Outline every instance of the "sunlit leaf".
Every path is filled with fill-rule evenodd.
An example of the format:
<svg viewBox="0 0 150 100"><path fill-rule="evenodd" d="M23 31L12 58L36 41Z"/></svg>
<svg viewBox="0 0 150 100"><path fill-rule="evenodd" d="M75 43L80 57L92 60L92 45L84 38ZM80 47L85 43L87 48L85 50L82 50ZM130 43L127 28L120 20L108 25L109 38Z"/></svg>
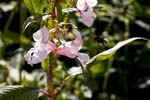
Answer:
<svg viewBox="0 0 150 100"><path fill-rule="evenodd" d="M31 41L27 38L24 36L20 36L20 40L22 44L29 44Z"/></svg>
<svg viewBox="0 0 150 100"><path fill-rule="evenodd" d="M24 3L25 5L31 13L42 13L44 8L44 4L42 0L24 0Z"/></svg>
<svg viewBox="0 0 150 100"><path fill-rule="evenodd" d="M41 62L41 66L43 70L46 70L47 64L47 59L46 59Z"/></svg>
<svg viewBox="0 0 150 100"><path fill-rule="evenodd" d="M131 38L120 42L115 45L114 47L103 52L98 54L92 58L91 58L87 64L89 64L94 61L100 61L105 60L113 56L117 50L126 45L136 40L148 40L146 38L138 37L133 37L135 38Z"/></svg>
<svg viewBox="0 0 150 100"><path fill-rule="evenodd" d="M83 71L81 67L73 67L71 68L67 71L70 76L74 76L82 73Z"/></svg>
<svg viewBox="0 0 150 100"><path fill-rule="evenodd" d="M66 81L70 79L71 77L71 75L68 75L64 77L64 81Z"/></svg>
<svg viewBox="0 0 150 100"><path fill-rule="evenodd" d="M86 65L91 64L93 62L98 62L108 59L114 55L117 50L126 45L136 40L148 40L148 39L140 37L136 37L132 38L122 41L118 43L113 47L103 52L98 54L89 60ZM73 67L68 70L68 74L71 76L73 76L83 73L82 68L80 67ZM84 68L88 67L89 66L84 66Z"/></svg>
<svg viewBox="0 0 150 100"><path fill-rule="evenodd" d="M0 100L36 100L37 96L38 98L38 93L37 89L29 87L17 86L7 86L3 87L0 87Z"/></svg>
<svg viewBox="0 0 150 100"><path fill-rule="evenodd" d="M32 12L33 8L32 4L32 0L24 0L24 3L25 5L29 10L30 11Z"/></svg>

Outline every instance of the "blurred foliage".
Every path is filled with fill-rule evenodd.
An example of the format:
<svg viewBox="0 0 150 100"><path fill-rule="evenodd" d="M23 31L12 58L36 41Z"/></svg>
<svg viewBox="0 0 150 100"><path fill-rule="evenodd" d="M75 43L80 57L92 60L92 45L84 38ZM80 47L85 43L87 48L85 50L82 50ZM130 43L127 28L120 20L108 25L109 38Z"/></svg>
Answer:
<svg viewBox="0 0 150 100"><path fill-rule="evenodd" d="M150 88L150 54L149 50L150 48L150 44L143 41L139 41L133 43L130 45L123 47L110 59L91 65L91 66L84 75L79 75L66 82L66 86L62 90L55 99L58 100L131 100L148 100L145 98L149 98ZM45 15L40 14L45 10L44 3L50 0L38 0L42 5L35 4L33 0L30 2L25 2L29 0L25 0L5 0L1 0L0 3L0 85L1 87L9 85L20 85L32 87L37 87L41 88L46 89L46 75L45 71L41 67L41 63L33 66L28 65L24 60L24 55L26 51L32 47L33 43L32 38L32 34L40 27L41 17ZM84 41L82 51L87 52L91 58L97 54L112 47L117 43L126 39L133 37L144 37L150 39L150 2L147 0L99 0L99 3L94 9L97 15L97 17L92 27L88 28L80 22L80 18L76 17L74 13L66 14L62 13L60 9L69 7L73 7L74 2L69 1L65 0L61 0L61 4L57 5L59 14L58 21L69 21L75 24L79 29L82 34ZM76 65L76 60L60 56L55 62L57 66L53 69L54 75L54 87L59 86L66 74L68 69ZM27 22L28 20L33 21L25 30L23 28L25 20ZM38 100L46 100L42 94ZM39 6L38 9L34 9L29 5ZM29 18L33 16L36 20L36 22ZM28 9L24 6L29 4Z"/></svg>

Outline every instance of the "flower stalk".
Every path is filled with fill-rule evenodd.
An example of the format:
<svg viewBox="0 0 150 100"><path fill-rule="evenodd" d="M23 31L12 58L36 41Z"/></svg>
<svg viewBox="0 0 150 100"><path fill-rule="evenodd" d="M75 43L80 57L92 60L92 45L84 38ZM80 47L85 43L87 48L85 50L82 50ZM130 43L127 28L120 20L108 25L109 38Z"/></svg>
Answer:
<svg viewBox="0 0 150 100"><path fill-rule="evenodd" d="M48 100L54 100L52 99L53 95L53 68L54 62L53 64L54 60L53 61L54 56L53 53L50 53L47 60L47 67L46 71L47 77L47 87L48 91L47 89L49 95Z"/></svg>
<svg viewBox="0 0 150 100"><path fill-rule="evenodd" d="M53 91L53 73L54 59L54 54L52 53L50 53L48 57L46 58L48 58L47 61L47 66L46 70L47 78L47 87L48 91L47 89L49 95L48 100L53 100L53 95L54 97L53 93L54 89ZM51 23L50 21L51 27L49 28L54 28L55 26L55 22L56 14L55 9L57 0L52 1L52 0L51 1L51 2L49 6L51 7L50 10L51 13L52 11L52 18Z"/></svg>

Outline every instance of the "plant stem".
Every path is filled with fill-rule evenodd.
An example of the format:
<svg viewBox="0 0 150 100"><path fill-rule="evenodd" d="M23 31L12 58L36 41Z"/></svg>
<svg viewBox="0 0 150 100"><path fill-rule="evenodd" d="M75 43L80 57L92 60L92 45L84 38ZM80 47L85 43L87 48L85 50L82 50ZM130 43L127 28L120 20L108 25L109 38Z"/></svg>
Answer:
<svg viewBox="0 0 150 100"><path fill-rule="evenodd" d="M18 5L16 4L14 8L11 12L9 17L5 25L2 33L3 33L2 36L2 41L4 41L5 43L5 41L4 37L7 32L10 25L13 19L13 18L18 10Z"/></svg>
<svg viewBox="0 0 150 100"><path fill-rule="evenodd" d="M55 58L53 53L50 53L47 59L47 67L46 71L47 75L47 85L48 91L47 91L49 95L48 100L53 100L54 95L53 82L53 68L55 59L53 58ZM48 22L48 27L50 25L49 29L50 28L55 28L56 26L56 21L55 23L56 17L56 15L55 8L58 1L56 0L49 0L51 1L46 3L49 3L49 10L52 15L52 19L51 19L49 24Z"/></svg>
<svg viewBox="0 0 150 100"><path fill-rule="evenodd" d="M26 17L26 11L23 7L23 0L18 0L19 16L19 26L20 40L20 44L21 52L20 50L21 54L21 60L19 70L19 83L21 84L22 79L21 75L22 69L23 71L24 59L24 47L22 42L22 38L20 38L24 36L23 28L22 27Z"/></svg>
<svg viewBox="0 0 150 100"><path fill-rule="evenodd" d="M50 53L47 60L47 65L48 65L46 70L47 76L47 83L48 93L49 95L48 100L52 100L53 94L53 71L52 73L53 69L53 64L54 66L53 62L54 58L53 60L54 56L53 58L53 53Z"/></svg>
<svg viewBox="0 0 150 100"><path fill-rule="evenodd" d="M104 75L103 90L104 94L106 92L107 84L109 76L109 73L111 72L109 72L112 65L113 59L114 58L110 58L108 61L108 66L106 71Z"/></svg>
<svg viewBox="0 0 150 100"><path fill-rule="evenodd" d="M108 32L109 32L110 29L115 19L115 16L111 16L113 17L111 18L109 23L108 23L106 28L105 31Z"/></svg>

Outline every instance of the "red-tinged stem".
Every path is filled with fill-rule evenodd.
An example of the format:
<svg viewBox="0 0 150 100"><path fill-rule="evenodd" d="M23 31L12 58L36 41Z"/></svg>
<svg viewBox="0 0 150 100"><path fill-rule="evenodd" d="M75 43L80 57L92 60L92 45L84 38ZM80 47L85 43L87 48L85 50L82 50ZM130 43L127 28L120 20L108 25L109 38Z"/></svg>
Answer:
<svg viewBox="0 0 150 100"><path fill-rule="evenodd" d="M44 89L39 89L38 91L39 93L43 93L45 96L50 97L50 96L47 91L43 90Z"/></svg>
<svg viewBox="0 0 150 100"><path fill-rule="evenodd" d="M65 86L65 82L63 81L60 85L60 86L55 89L53 93L54 97L55 96L57 95L59 91L61 91L64 86Z"/></svg>

